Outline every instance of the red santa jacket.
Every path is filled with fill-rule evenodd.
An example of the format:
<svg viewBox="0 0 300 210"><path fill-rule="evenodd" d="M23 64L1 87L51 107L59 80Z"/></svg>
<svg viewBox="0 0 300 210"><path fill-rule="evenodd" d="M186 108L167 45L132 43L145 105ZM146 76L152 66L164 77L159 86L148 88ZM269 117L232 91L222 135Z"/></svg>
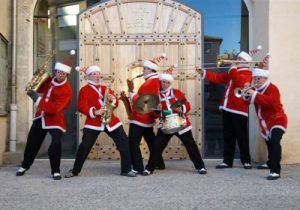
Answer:
<svg viewBox="0 0 300 210"><path fill-rule="evenodd" d="M144 127L153 127L155 123L156 115L152 112L145 114L138 113L135 109L133 105L140 96L144 94L153 94L158 96L159 93L160 83L157 73L152 73L149 75L147 75L146 80L140 87L137 93L131 95L132 109L132 114L129 120L129 123L131 123Z"/></svg>
<svg viewBox="0 0 300 210"><path fill-rule="evenodd" d="M252 79L252 73L248 68L244 67L239 67L237 68L232 68L226 73L220 73L210 72L205 70L204 69L202 78L206 80L211 82L216 83L226 84L226 89L225 94L221 101L219 108L226 111L237 114L248 116L248 105L244 103L243 99L241 98L237 98L234 94L234 90L235 88L239 88L243 89L245 83L251 83Z"/></svg>
<svg viewBox="0 0 300 210"><path fill-rule="evenodd" d="M283 109L280 98L280 93L277 87L273 84L267 81L264 85L255 91L252 96L248 99L248 103L254 103L259 122L261 130L261 135L266 139L270 138L272 129L277 128L281 128L285 133L287 126L287 121L288 123L287 117Z"/></svg>
<svg viewBox="0 0 300 210"><path fill-rule="evenodd" d="M116 117L113 113L112 115L111 122L107 125L104 125L101 121L101 116L99 115L95 115L95 111L100 109L103 106L104 102L104 98L106 87L107 86L98 85L94 85L89 83L80 89L78 97L77 107L79 112L87 116L86 117L84 128L87 128L100 131L104 131L105 127L106 126L107 130L110 132L116 129L122 125L118 117ZM114 101L113 104L116 108L118 105L118 100L116 96ZM109 93L113 95L113 91L109 90Z"/></svg>
<svg viewBox="0 0 300 210"><path fill-rule="evenodd" d="M70 105L72 97L72 91L71 87L67 81L67 79L61 83L56 82L55 78L50 78L44 82L38 90L39 93L43 94L41 98L40 96L35 103L35 106L37 106L37 110L35 114L34 120L40 118L41 118L42 122L42 127L45 129L59 129L66 133L66 126L64 117L63 113L66 108Z"/></svg>
<svg viewBox="0 0 300 210"><path fill-rule="evenodd" d="M185 95L181 91L177 89L172 88L166 91L161 91L160 94L160 101L163 110L168 110L172 111L173 115L175 113L178 113L177 110L173 110L170 108L171 104L175 102L179 99L186 99ZM192 125L187 116L187 114L190 110L190 104L187 100L184 105L182 107L183 117L186 121L187 123L183 130L182 130L178 132L180 135L192 129ZM158 128L162 127L162 121L159 122Z"/></svg>

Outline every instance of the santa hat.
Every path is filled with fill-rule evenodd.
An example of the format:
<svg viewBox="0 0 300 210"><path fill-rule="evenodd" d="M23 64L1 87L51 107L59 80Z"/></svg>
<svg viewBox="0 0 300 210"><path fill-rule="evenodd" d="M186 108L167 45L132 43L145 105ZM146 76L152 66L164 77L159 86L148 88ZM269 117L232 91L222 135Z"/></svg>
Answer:
<svg viewBox="0 0 300 210"><path fill-rule="evenodd" d="M257 49L253 49L249 51L249 55L253 57L255 55L260 51L262 50L262 46L260 45L259 45L255 48Z"/></svg>
<svg viewBox="0 0 300 210"><path fill-rule="evenodd" d="M266 55L262 61L262 62L259 63L258 67L254 68L253 73L252 71L252 76L255 77L269 77L270 75L270 71L268 69L268 62L271 55L269 53L267 54Z"/></svg>
<svg viewBox="0 0 300 210"><path fill-rule="evenodd" d="M156 57L151 60L144 60L143 67L146 67L151 69L157 71L159 67L158 66L159 62L166 58L166 54L164 53L163 52L160 56Z"/></svg>
<svg viewBox="0 0 300 210"><path fill-rule="evenodd" d="M92 66L86 67L81 67L77 66L76 69L78 71L84 72L86 75L89 75L94 72L101 72L101 70L99 66L93 65Z"/></svg>
<svg viewBox="0 0 300 210"><path fill-rule="evenodd" d="M174 79L173 78L172 74L175 69L176 67L177 69L177 64L172 65L170 68L166 69L168 70L163 71L163 73L159 75L159 80L165 80L170 82L171 83L172 83Z"/></svg>
<svg viewBox="0 0 300 210"><path fill-rule="evenodd" d="M249 62L253 61L252 60L252 57L259 52L262 48L259 44L257 47L258 48L249 51L249 54L243 51L239 53L237 57L241 58L246 61Z"/></svg>
<svg viewBox="0 0 300 210"><path fill-rule="evenodd" d="M71 67L73 63L74 60L75 50L71 50L70 53L70 55L61 62L56 62L55 66L55 70L63 71L64 72L68 74L70 74L72 67Z"/></svg>

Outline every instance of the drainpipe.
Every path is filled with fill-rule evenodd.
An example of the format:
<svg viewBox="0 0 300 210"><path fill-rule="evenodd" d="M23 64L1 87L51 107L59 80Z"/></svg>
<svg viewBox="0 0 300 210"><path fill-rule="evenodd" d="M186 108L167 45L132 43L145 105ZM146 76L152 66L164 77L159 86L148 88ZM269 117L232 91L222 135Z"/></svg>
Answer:
<svg viewBox="0 0 300 210"><path fill-rule="evenodd" d="M10 114L10 134L9 151L12 152L16 152L16 133L17 125L16 127L17 117L17 113L16 94L17 96L16 89L16 55L17 35L16 31L17 19L17 0L14 0L13 3L13 40L12 59L12 75L11 94Z"/></svg>

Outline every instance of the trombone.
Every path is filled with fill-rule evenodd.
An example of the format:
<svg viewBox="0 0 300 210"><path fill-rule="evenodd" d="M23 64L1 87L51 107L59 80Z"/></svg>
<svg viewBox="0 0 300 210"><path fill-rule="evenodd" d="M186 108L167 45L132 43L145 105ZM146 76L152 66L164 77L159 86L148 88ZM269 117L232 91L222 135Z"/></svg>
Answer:
<svg viewBox="0 0 300 210"><path fill-rule="evenodd" d="M258 61L250 61L234 60L228 60L221 58L223 57L218 56L217 61L216 59L217 66L218 68L223 65L226 64L241 63L255 63L256 65L260 62Z"/></svg>

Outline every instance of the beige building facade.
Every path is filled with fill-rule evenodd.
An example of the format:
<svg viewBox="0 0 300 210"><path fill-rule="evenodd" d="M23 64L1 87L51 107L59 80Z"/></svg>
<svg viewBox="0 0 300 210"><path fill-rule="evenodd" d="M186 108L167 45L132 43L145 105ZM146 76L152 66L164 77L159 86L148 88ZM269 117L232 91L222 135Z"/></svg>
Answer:
<svg viewBox="0 0 300 210"><path fill-rule="evenodd" d="M244 0L249 12L249 48L253 48L258 45L262 45L264 53L270 52L272 56L270 61L271 81L278 85L281 91L282 102L289 120L287 132L282 139L283 154L282 159L282 163L300 163L300 156L297 152L300 148L300 142L297 137L300 135L300 114L297 109L300 105L298 100L296 100L296 91L300 85L298 81L300 74L298 70L300 61L299 54L297 50L300 44L298 37L300 37L300 26L294 23L300 18L300 2L296 0ZM26 142L27 134L30 128L33 108L32 103L26 95L24 88L32 76L36 62L34 57L35 51L34 29L35 13L36 4L41 1L35 0L15 0L11 1L7 0L2 0L4 3L0 10L0 15L1 19L4 24L0 24L0 33L4 35L8 41L8 72L10 73L9 80L17 82L15 88L12 81L8 83L13 86L7 89L9 97L7 115L0 116L0 122L1 130L6 130L8 134L0 134L0 165L3 157L9 162L10 155L21 153ZM250 144L253 161L260 162L266 159L266 152L264 143L260 137L258 129L256 116L252 110L250 113ZM80 2L80 11L86 9L86 4L84 1Z"/></svg>

